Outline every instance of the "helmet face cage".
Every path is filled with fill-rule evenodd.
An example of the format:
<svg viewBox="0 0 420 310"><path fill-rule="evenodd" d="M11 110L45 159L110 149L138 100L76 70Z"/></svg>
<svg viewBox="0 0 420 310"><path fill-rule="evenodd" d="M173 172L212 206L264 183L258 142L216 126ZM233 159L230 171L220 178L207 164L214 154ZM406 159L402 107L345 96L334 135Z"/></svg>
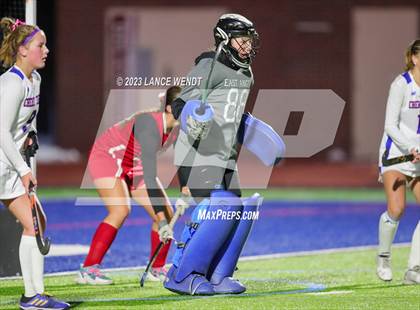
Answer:
<svg viewBox="0 0 420 310"><path fill-rule="evenodd" d="M228 55L234 63L241 67L248 67L252 60L255 56L259 47L259 37L252 23L244 17L236 14L228 14L226 18L221 17L214 30L215 43L217 47L224 40L228 39L228 44L224 48ZM231 46L231 41L241 37L248 37L251 42L251 49L248 56L245 58L239 57L239 51L244 50L246 42L240 45L238 41L235 42L240 46L238 50Z"/></svg>
<svg viewBox="0 0 420 310"><path fill-rule="evenodd" d="M248 56L251 60L256 56L258 48L259 48L259 38L258 34L254 30L253 33L249 35L243 35L233 36L232 39L236 41L236 42L239 46L238 53L242 50L246 50L247 41L249 40L251 44L251 49ZM236 38L243 37L249 38L241 44ZM229 42L229 46L231 46L231 42ZM234 49L233 46L232 49Z"/></svg>

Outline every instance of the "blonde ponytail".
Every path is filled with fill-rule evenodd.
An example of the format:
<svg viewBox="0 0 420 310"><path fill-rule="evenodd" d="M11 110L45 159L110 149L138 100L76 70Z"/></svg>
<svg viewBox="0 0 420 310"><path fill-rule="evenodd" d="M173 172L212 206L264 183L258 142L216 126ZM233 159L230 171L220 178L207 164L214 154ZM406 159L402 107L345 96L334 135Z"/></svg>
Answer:
<svg viewBox="0 0 420 310"><path fill-rule="evenodd" d="M0 21L0 28L2 32L3 36L3 41L1 42L0 53L0 60L3 64L3 67L7 68L11 66L16 62L16 58L18 53L19 46L28 43L33 35L36 33L34 32L40 29L32 25L27 25L23 22L19 20L8 17L3 17Z"/></svg>

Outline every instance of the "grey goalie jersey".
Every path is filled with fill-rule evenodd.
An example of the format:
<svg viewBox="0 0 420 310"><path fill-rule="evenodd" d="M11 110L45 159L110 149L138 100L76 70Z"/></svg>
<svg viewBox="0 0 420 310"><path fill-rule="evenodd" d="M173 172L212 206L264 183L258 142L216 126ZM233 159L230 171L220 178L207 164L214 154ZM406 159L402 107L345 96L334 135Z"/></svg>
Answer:
<svg viewBox="0 0 420 310"><path fill-rule="evenodd" d="M253 85L253 77L251 69L240 69L236 70L219 61L217 61L213 70L208 89L206 102L212 106L214 110L214 117L210 132L207 138L195 143L186 133L181 130L175 148L175 165L180 166L215 166L232 169L236 169L236 159L237 155L236 146L236 136L245 107L251 86ZM201 78L201 84L198 86L186 86L182 91L180 98L185 102L194 99L202 99L204 90L213 59L214 53L204 53L196 60L196 64L188 76L193 77Z"/></svg>

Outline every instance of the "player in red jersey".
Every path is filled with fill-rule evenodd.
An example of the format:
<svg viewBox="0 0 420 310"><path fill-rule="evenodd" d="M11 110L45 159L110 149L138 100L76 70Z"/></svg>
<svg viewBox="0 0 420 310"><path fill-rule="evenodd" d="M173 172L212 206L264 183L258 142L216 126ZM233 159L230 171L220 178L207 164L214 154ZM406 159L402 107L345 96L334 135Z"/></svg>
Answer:
<svg viewBox="0 0 420 310"><path fill-rule="evenodd" d="M88 169L100 196L108 210L108 214L98 227L93 237L88 255L80 269L76 282L80 284L104 285L112 283L112 279L104 275L100 269L101 262L116 236L118 230L123 224L130 212L130 197L143 206L149 214L153 220L151 235L151 252L152 254L162 239L167 241L154 263L148 278L154 280L163 280L166 275L165 262L171 243L170 239L172 232L168 225L173 213L172 207L160 182L156 176L156 169L157 153L169 146L175 141L177 135L174 128L178 124L172 114L171 103L179 94L181 90L177 85L168 89L163 99L161 111L149 112L139 112L106 130L95 142L89 158Z"/></svg>

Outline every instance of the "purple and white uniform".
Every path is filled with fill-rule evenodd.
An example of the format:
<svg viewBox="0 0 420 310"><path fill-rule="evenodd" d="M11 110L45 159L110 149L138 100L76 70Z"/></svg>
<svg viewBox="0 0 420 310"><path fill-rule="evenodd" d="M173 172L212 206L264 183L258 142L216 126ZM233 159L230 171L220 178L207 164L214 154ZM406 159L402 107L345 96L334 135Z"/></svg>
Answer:
<svg viewBox="0 0 420 310"><path fill-rule="evenodd" d="M39 107L39 100L41 77L36 71L32 71L32 81L28 79L20 68L15 65L0 76L0 199L8 199L15 198L25 193L20 177L30 172L30 169L24 160L21 154L22 147L29 132L32 130L36 131L36 117Z"/></svg>
<svg viewBox="0 0 420 310"><path fill-rule="evenodd" d="M420 176L420 163L415 164L408 162L385 167L382 166L382 157L385 153L389 159L403 155L408 155L413 148L420 150L420 87L415 81L411 73L406 72L395 78L391 85L388 98L386 110L384 134L381 142L379 154L379 166L381 174L390 170L395 170L399 171L405 175L412 177Z"/></svg>

